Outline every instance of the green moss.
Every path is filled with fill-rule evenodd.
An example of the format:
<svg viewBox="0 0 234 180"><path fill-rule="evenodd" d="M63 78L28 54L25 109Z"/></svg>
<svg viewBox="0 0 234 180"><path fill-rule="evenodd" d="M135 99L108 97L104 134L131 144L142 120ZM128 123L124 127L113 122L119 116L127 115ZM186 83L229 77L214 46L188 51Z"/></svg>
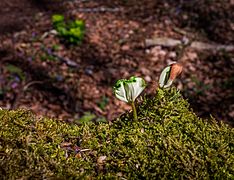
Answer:
<svg viewBox="0 0 234 180"><path fill-rule="evenodd" d="M53 178L60 178L65 179L70 178L95 177L107 179L120 177L130 179L153 179L157 178L162 179L234 179L234 130L226 124L218 123L214 119L206 120L200 119L189 109L189 105L174 88L166 91L158 90L156 96L152 98L144 98L143 102L138 106L138 121L133 121L131 113L127 113L112 123L92 123L84 124L79 126L65 123L55 120L46 118L38 119L31 113L24 110L12 111L0 110L0 169L1 179L34 178L32 179Z"/></svg>

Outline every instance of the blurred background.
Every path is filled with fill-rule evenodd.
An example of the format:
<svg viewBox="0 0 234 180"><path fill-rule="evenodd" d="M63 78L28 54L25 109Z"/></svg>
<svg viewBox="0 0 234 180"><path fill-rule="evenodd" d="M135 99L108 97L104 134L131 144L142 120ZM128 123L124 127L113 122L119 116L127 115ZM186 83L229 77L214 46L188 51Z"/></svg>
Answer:
<svg viewBox="0 0 234 180"><path fill-rule="evenodd" d="M58 118L69 121L73 121L84 116L91 119L100 120L112 120L129 109L129 106L119 101L113 96L112 87L117 79L128 78L133 75L142 77L148 82L148 87L145 93L153 96L158 86L159 75L164 67L172 61L176 61L182 64L184 68L181 76L176 80L175 85L189 102L193 110L201 117L207 118L211 115L218 120L222 120L234 125L234 14L234 0L228 0L144 0L140 1L134 0L29 0L1 0L0 7L0 107L8 109L25 108L31 109L38 115Z"/></svg>

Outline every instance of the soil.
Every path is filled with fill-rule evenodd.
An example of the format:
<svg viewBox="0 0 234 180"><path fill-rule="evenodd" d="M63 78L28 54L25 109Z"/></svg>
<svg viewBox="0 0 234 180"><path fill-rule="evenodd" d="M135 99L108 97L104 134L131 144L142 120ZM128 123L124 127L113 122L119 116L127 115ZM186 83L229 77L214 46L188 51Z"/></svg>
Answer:
<svg viewBox="0 0 234 180"><path fill-rule="evenodd" d="M146 0L142 1L128 0L83 0L61 1L52 2L48 0L1 0L0 6L1 12L0 25L0 107L9 109L22 108L29 108L38 115L59 118L64 120L73 121L89 111L98 117L103 117L112 120L131 108L113 97L112 88L117 79L128 78L133 75L142 77L149 83L145 93L153 96L158 85L158 79L161 71L167 64L173 61L178 61L184 66L184 71L175 84L189 102L196 113L202 117L209 117L211 113L216 119L225 121L234 124L234 92L233 88L234 78L234 57L233 52L198 51L190 48L171 48L160 46L145 47L145 39L155 37L167 37L177 39L189 38L209 43L225 44L234 45L234 26L233 1L210 1L204 0L200 1L194 0L187 1L183 0L172 1ZM64 44L59 37L54 34L50 16L57 13L63 14L68 19L83 19L86 24L86 33L84 41L78 46Z"/></svg>

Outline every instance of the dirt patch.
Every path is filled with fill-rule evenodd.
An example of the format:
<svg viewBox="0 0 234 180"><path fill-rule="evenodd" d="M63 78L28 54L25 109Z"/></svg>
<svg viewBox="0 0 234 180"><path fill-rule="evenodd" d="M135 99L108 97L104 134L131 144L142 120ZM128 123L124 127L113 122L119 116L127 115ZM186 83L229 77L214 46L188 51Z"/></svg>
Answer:
<svg viewBox="0 0 234 180"><path fill-rule="evenodd" d="M180 5L177 10L177 16L180 17L180 24L179 22L180 27L187 27L187 26L195 28L200 31L203 31L210 40L226 44L234 43L234 15L233 11L234 9L234 5L233 1L226 0L222 1L215 1L215 3L211 1L207 0L208 1L195 1L185 2Z"/></svg>
<svg viewBox="0 0 234 180"><path fill-rule="evenodd" d="M54 11L58 12L62 12L63 8L60 7L62 7L61 2L57 1L52 3L51 1L41 0L1 0L0 7L1 11L0 12L0 25L1 23L0 30L0 36L2 35L11 33L19 31L26 27L28 28L33 26L35 21L36 15L37 13L45 11L49 13L53 12Z"/></svg>

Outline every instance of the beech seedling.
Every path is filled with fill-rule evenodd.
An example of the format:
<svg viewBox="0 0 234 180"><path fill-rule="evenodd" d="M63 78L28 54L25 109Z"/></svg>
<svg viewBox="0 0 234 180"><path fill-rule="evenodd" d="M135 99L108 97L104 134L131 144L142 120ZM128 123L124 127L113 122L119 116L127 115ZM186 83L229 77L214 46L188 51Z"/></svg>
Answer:
<svg viewBox="0 0 234 180"><path fill-rule="evenodd" d="M179 64L175 62L165 68L163 70L160 76L159 81L159 86L162 88L166 88L170 87L177 76L180 75L183 69L182 65Z"/></svg>
<svg viewBox="0 0 234 180"><path fill-rule="evenodd" d="M133 114L134 120L137 120L137 114L135 104L135 100L141 93L145 88L146 86L146 84L143 78L132 76L129 80L125 79L118 80L113 88L114 89L114 93L117 98L131 105L132 107Z"/></svg>

